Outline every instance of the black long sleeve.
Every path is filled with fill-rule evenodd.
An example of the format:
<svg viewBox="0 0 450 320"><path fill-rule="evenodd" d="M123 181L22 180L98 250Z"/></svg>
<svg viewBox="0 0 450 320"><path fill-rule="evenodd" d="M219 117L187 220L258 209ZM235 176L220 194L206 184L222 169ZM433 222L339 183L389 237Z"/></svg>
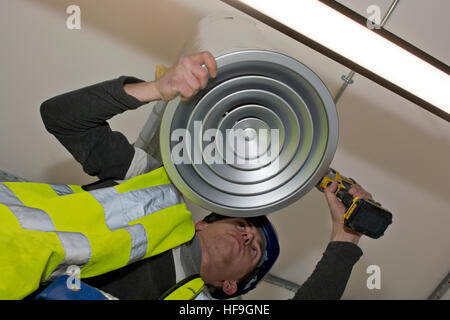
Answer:
<svg viewBox="0 0 450 320"><path fill-rule="evenodd" d="M97 176L101 179L123 179L134 156L134 149L123 134L111 130L107 122L110 118L127 110L136 108L144 104L134 97L127 94L123 88L124 84L144 81L133 77L122 76L116 79L106 81L56 96L42 103L41 108L41 115L46 128L50 133L54 135L82 166L85 172L93 176Z"/></svg>
<svg viewBox="0 0 450 320"><path fill-rule="evenodd" d="M354 265L363 254L361 249L355 244L348 242L330 242L327 247L322 258L311 275L295 294L293 299L300 300L333 300L340 299L344 291Z"/></svg>

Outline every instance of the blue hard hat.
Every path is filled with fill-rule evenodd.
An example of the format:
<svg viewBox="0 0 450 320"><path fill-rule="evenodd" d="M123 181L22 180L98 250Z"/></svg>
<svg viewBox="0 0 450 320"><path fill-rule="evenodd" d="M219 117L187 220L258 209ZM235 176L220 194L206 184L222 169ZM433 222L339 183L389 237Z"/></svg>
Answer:
<svg viewBox="0 0 450 320"><path fill-rule="evenodd" d="M258 283L262 280L272 267L279 255L280 250L277 233L275 229L266 216L259 216L257 217L252 217L244 218L251 224L259 228L263 236L265 249L261 259L254 271L238 284L238 290L232 295L225 294L221 289L213 288L209 290L212 297L218 299L228 299L245 294L255 288ZM202 220L209 223L220 220L233 218L221 215L215 213L211 213Z"/></svg>

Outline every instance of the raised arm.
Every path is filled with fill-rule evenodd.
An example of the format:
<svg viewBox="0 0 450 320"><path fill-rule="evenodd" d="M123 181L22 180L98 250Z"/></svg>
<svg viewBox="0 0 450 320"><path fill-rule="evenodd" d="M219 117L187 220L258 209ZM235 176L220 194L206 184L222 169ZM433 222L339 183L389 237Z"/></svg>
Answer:
<svg viewBox="0 0 450 320"><path fill-rule="evenodd" d="M354 231L348 228L343 225L343 215L347 209L334 194L338 184L335 182L324 190L325 194L330 210L333 228L330 241L320 261L311 275L295 294L293 299L329 300L340 299L345 289L353 267L363 254L358 245L361 234ZM366 191L360 186L355 184L350 188L349 193L354 196L367 199L372 198L371 194Z"/></svg>
<svg viewBox="0 0 450 320"><path fill-rule="evenodd" d="M157 100L163 100L167 101L180 94L184 100L191 98L196 92L205 87L208 80L208 71L212 76L216 76L216 66L214 57L209 52L203 52L187 57L183 57L158 80L148 82L132 77L122 76L116 79L103 82L59 95L44 102L41 106L41 116L48 131L56 137L83 167L85 172L101 179L123 179L129 167L134 155L134 149L123 134L111 130L107 122L110 118L127 110L133 110L149 102ZM203 63L208 69L201 67Z"/></svg>

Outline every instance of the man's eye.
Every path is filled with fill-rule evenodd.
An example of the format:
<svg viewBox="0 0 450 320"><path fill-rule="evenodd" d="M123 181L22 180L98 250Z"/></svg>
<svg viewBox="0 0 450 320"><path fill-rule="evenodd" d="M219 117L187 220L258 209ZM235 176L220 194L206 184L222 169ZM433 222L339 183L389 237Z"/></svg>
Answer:
<svg viewBox="0 0 450 320"><path fill-rule="evenodd" d="M241 230L244 230L245 229L245 225L241 222L238 222L238 225Z"/></svg>
<svg viewBox="0 0 450 320"><path fill-rule="evenodd" d="M254 247L252 247L252 251L255 257L256 257L257 253L257 249Z"/></svg>

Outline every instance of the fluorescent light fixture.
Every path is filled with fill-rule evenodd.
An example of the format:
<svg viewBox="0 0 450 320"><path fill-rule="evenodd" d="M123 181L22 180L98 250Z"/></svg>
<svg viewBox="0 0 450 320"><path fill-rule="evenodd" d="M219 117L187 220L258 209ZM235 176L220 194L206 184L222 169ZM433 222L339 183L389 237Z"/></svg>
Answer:
<svg viewBox="0 0 450 320"><path fill-rule="evenodd" d="M240 0L236 1L223 1L227 3L234 2L240 2L312 40L385 79L391 83L447 113L447 121L450 113L450 76L446 73L397 45L323 3L317 0Z"/></svg>

